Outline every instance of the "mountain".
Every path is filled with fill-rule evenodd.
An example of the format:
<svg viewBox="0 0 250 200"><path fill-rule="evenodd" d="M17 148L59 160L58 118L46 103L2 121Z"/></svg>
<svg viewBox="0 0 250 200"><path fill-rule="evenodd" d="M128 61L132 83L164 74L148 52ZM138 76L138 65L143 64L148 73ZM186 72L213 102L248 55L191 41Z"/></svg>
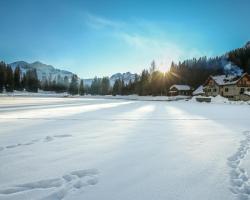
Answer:
<svg viewBox="0 0 250 200"><path fill-rule="evenodd" d="M61 78L68 77L68 78L70 81L73 74L74 73L64 70L57 69L50 65L45 64L38 61L32 63L28 63L24 61L19 61L8 64L11 66L13 70L18 66L20 67L22 73L26 73L26 71L32 69L36 69L39 81L49 80L50 79L51 81L55 80L57 81L59 76Z"/></svg>
<svg viewBox="0 0 250 200"><path fill-rule="evenodd" d="M58 77L63 78L66 76L70 81L73 74L72 72L55 68L51 65L49 65L42 63L38 61L31 63L30 63L23 61L19 61L8 64L12 67L13 71L18 65L23 73L27 73L25 72L31 69L36 69L38 77L39 80L42 81L49 80L50 78L51 81L56 80L57 82L58 78ZM125 72L127 73L117 73L111 76L110 79L110 84L113 85L117 79L123 79L126 84L130 82L128 81L134 81L136 75L129 72ZM86 85L90 86L93 80L93 79L89 78L91 79L83 79L84 81L84 85Z"/></svg>
<svg viewBox="0 0 250 200"><path fill-rule="evenodd" d="M133 74L129 72L125 72L127 73L118 73L114 74L108 78L110 78L110 85L113 86L116 80L120 79L122 80L123 78L124 83L127 84L131 81L133 82L135 79L136 74ZM93 80L94 79L84 79L84 85L89 86L90 86Z"/></svg>
<svg viewBox="0 0 250 200"><path fill-rule="evenodd" d="M133 82L135 79L136 74L133 74L129 72L125 72L127 73L117 73L111 76L110 79L110 84L112 85L114 84L116 80L120 79L124 81L125 84L127 84L131 81Z"/></svg>

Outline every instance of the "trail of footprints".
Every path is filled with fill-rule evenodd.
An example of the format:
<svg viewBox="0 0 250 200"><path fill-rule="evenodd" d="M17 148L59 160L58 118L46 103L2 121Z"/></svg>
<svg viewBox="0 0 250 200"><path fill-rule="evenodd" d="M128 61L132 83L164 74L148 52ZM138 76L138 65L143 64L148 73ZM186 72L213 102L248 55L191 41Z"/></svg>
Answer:
<svg viewBox="0 0 250 200"><path fill-rule="evenodd" d="M60 134L62 135L46 136L45 138L41 139L35 139L31 141L25 143L21 143L10 145L4 146L6 147L0 146L0 152L6 149L18 148L16 147L18 147L31 145L41 141L44 142L49 142L54 140L57 139L68 137L72 137L72 135L68 134Z"/></svg>
<svg viewBox="0 0 250 200"><path fill-rule="evenodd" d="M40 200L62 200L68 193L73 192L84 187L97 184L98 182L98 169L88 169L84 170L73 171L68 174L63 175L61 178L49 179L41 180L39 181L16 185L12 187L5 189L0 189L0 195L9 195L18 193L26 191L30 191L38 189L49 189L53 188L56 190L50 194L46 197ZM241 166L242 163L248 152L250 148L250 131L244 131L245 139L240 141L240 146L235 154L234 154L228 158L228 165L230 168L230 179L231 185L230 189L232 193L236 194L239 200L250 200L250 181L247 172ZM37 142L41 141L40 139L36 139L26 143L21 143L4 147L0 147L0 151L3 151L4 149L15 148L21 146L27 145L31 145ZM47 136L42 139L43 142L49 142L57 138L72 137L72 135L66 134L62 135Z"/></svg>
<svg viewBox="0 0 250 200"><path fill-rule="evenodd" d="M228 158L228 165L230 168L230 179L231 185L230 189L232 193L236 194L239 200L250 200L250 183L249 178L247 172L243 169L241 165L248 152L250 148L250 131L245 131L244 133L245 137L246 138L240 141L240 146L235 154L234 154Z"/></svg>
<svg viewBox="0 0 250 200"><path fill-rule="evenodd" d="M19 194L22 192L27 192L40 189L51 189L55 190L53 191L47 196L40 199L41 200L61 200L67 195L85 187L90 186L96 185L98 182L98 175L99 173L97 169L87 169L83 170L73 171L67 174L66 174L59 178L41 180L39 181L21 184L5 189L0 189L0 196L3 195L10 195Z"/></svg>

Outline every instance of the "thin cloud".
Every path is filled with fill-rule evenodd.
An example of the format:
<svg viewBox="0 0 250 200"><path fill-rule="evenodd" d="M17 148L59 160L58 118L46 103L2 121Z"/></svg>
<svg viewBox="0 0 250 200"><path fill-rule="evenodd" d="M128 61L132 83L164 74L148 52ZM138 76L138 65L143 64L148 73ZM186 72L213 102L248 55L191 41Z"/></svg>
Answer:
<svg viewBox="0 0 250 200"><path fill-rule="evenodd" d="M114 29L118 29L122 27L122 23L121 22L117 22L112 20L109 20L109 19L98 16L88 13L86 13L85 16L85 20L86 24L92 28L97 29L106 28L108 27Z"/></svg>
<svg viewBox="0 0 250 200"><path fill-rule="evenodd" d="M173 61L177 62L184 59L203 56L207 52L202 52L194 48L190 49L186 49L182 46L170 41L165 38L168 36L164 36L164 30L163 30L155 24L151 22L146 23L144 19L141 24L138 19L131 23L127 23L115 20L111 20L106 18L87 13L85 19L87 25L92 28L97 29L105 29L112 36L124 42L124 43L132 48L131 51L135 51L139 55L150 62L149 60L155 60L161 70L167 70L170 66L171 62Z"/></svg>

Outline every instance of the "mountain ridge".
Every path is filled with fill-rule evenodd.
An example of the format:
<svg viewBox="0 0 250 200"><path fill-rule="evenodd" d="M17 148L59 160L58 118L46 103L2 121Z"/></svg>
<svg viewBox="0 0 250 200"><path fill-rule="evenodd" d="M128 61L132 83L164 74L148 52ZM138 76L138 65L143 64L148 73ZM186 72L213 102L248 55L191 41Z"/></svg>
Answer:
<svg viewBox="0 0 250 200"><path fill-rule="evenodd" d="M32 69L36 69L38 77L39 80L42 81L49 80L53 81L57 81L59 76L63 79L66 75L70 81L71 79L71 78L75 73L65 70L58 69L51 65L45 64L39 61L37 61L29 63L25 61L16 61L9 64L11 66L13 71L14 71L17 66L19 66L23 75L26 71ZM127 72L123 73L116 73L110 76L110 84L113 85L116 79L123 79L126 84L130 81L134 81L135 77L136 74L134 74L130 72ZM88 79L83 79L85 85L90 86L94 78L86 78Z"/></svg>

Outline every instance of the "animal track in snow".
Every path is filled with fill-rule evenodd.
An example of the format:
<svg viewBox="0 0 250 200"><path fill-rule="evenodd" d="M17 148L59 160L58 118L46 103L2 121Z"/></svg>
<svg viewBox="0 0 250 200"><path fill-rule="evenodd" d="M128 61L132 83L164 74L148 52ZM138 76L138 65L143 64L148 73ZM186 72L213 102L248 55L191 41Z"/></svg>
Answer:
<svg viewBox="0 0 250 200"><path fill-rule="evenodd" d="M84 187L96 185L98 182L98 178L97 176L99 173L97 169L84 169L86 170L81 170L73 171L69 173L64 175L60 178L48 179L38 181L15 185L15 186L5 189L0 189L0 195L8 195L19 194L22 192L27 191L31 191L39 189L54 189L54 190L51 194L41 199L44 200L60 200L64 198L67 194L76 192L78 190Z"/></svg>
<svg viewBox="0 0 250 200"><path fill-rule="evenodd" d="M45 189L47 188L58 187L62 185L62 181L58 178L56 179L51 179L43 180L35 182L33 182L22 184L16 185L15 187L9 188L2 190L0 190L0 194L12 194L20 192L27 191L35 189Z"/></svg>
<svg viewBox="0 0 250 200"><path fill-rule="evenodd" d="M20 144L10 145L6 146L7 149L14 148L15 148L22 145L23 144L18 143Z"/></svg>
<svg viewBox="0 0 250 200"><path fill-rule="evenodd" d="M44 142L49 142L57 138L63 138L68 137L72 137L72 135L68 134L63 134L61 135L47 136L46 137L44 140Z"/></svg>
<svg viewBox="0 0 250 200"><path fill-rule="evenodd" d="M44 140L44 142L49 142L57 138L63 138L68 137L72 137L72 135L68 134L63 134L61 135L47 136L46 137Z"/></svg>
<svg viewBox="0 0 250 200"><path fill-rule="evenodd" d="M10 149L19 147L24 146L28 146L36 143L40 141L41 141L41 139L33 139L32 141L24 143L20 143L11 145L8 145L4 147L0 147L0 152L4 150L5 149ZM63 134L61 135L47 136L43 139L42 140L44 142L49 142L53 140L58 138L58 139L62 138L71 137L73 136L69 134Z"/></svg>
<svg viewBox="0 0 250 200"><path fill-rule="evenodd" d="M61 135L54 135L54 137L58 138L71 137L73 136L69 134L63 134Z"/></svg>
<svg viewBox="0 0 250 200"><path fill-rule="evenodd" d="M46 136L43 141L45 142L49 142L55 139L51 136Z"/></svg>
<svg viewBox="0 0 250 200"><path fill-rule="evenodd" d="M231 168L230 173L230 179L231 185L230 189L232 193L236 194L240 200L249 200L250 198L250 183L248 175L246 171L241 166L243 160L246 156L250 147L250 131L245 131L244 134L245 135L245 139L241 140L240 145L240 146L235 154L234 154L228 158L228 166Z"/></svg>

